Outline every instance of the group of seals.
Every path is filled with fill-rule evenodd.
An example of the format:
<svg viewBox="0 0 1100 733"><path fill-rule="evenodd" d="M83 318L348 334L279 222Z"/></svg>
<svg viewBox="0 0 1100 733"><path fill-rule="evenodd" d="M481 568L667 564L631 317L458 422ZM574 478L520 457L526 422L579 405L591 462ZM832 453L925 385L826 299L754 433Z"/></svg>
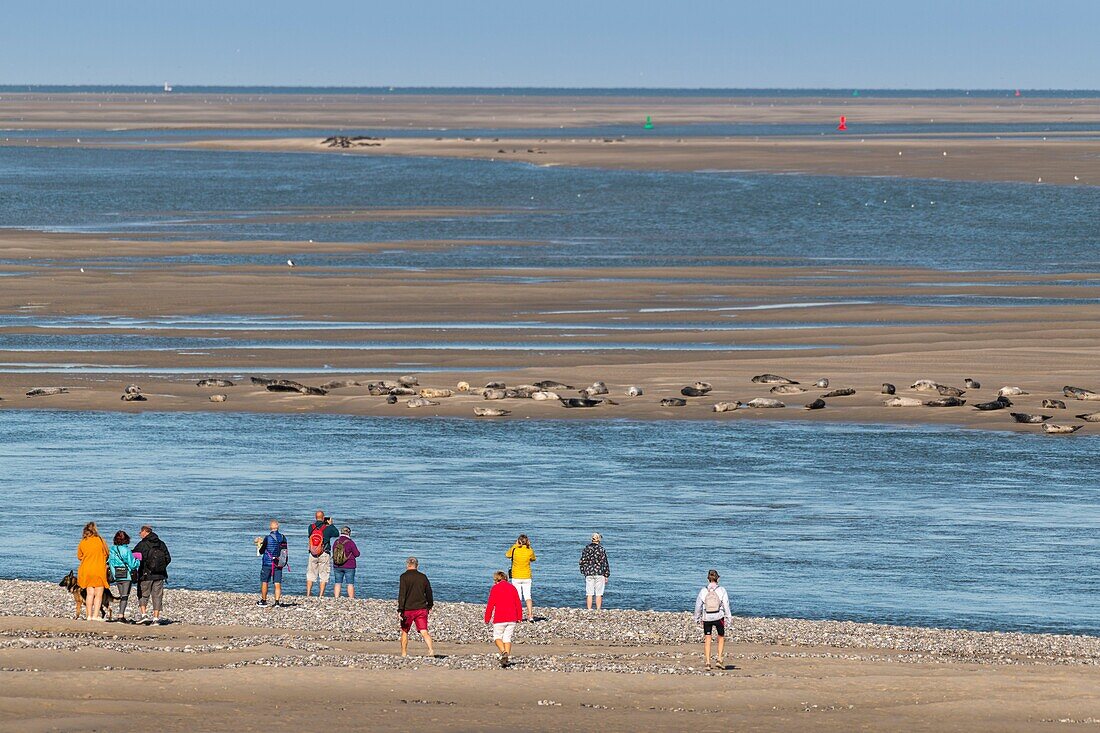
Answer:
<svg viewBox="0 0 1100 733"><path fill-rule="evenodd" d="M125 389L121 399L122 401L133 402L140 402L147 401L147 398L142 394L142 390L137 384L130 384Z"/></svg>

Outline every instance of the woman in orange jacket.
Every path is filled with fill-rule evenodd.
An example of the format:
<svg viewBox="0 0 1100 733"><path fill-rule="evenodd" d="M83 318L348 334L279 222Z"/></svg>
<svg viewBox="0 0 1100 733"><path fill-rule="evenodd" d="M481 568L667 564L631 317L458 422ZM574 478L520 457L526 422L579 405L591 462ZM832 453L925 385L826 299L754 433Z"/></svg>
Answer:
<svg viewBox="0 0 1100 733"><path fill-rule="evenodd" d="M104 590L108 586L107 571L107 562L109 551L105 542L99 534L95 522L90 522L84 527L83 537L77 548L77 557L80 562L77 575L78 585L85 590L85 611L87 621L102 621L101 608Z"/></svg>

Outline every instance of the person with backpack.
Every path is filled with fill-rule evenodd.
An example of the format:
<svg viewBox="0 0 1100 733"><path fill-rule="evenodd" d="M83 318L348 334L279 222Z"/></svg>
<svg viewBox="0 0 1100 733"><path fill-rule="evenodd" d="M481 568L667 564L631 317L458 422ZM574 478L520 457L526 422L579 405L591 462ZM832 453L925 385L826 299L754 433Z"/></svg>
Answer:
<svg viewBox="0 0 1100 733"><path fill-rule="evenodd" d="M107 562L109 551L106 544L100 536L95 522L88 522L82 532L82 538L78 545L76 556L79 561L77 580L79 587L85 591L85 617L87 621L102 621L102 602L104 591L108 586L107 569Z"/></svg>
<svg viewBox="0 0 1100 733"><path fill-rule="evenodd" d="M118 615L113 620L125 623L125 615L133 582L140 564L139 560L135 558L130 548L131 537L124 531L119 529L114 536L112 545L109 551L107 561L109 579L112 585L113 594L118 598Z"/></svg>
<svg viewBox="0 0 1100 733"><path fill-rule="evenodd" d="M257 552L261 559L261 581L259 606L266 606L267 602L269 583L274 583L274 605L279 607L281 599L281 584L283 571L288 564L288 543L286 537L279 531L280 523L273 518L269 525L270 533L265 537L257 537L255 541Z"/></svg>
<svg viewBox="0 0 1100 733"><path fill-rule="evenodd" d="M138 570L139 592L139 603L142 621L160 626L165 584L168 578L167 568L171 561L171 556L167 546L148 524L140 528L141 539L133 550L134 554L140 554L141 558ZM146 617L148 605L152 605L152 617L151 621Z"/></svg>
<svg viewBox="0 0 1100 733"><path fill-rule="evenodd" d="M586 599L587 610L592 610L594 597L597 610L601 610L605 587L610 575L610 569L607 554L602 544L602 536L598 533L592 533L591 541L582 551L579 564L580 572L585 577Z"/></svg>
<svg viewBox="0 0 1100 733"><path fill-rule="evenodd" d="M520 595L521 599L526 601L527 621L533 621L532 578L531 564L537 560L535 553L527 534L520 534L516 542L506 553L506 557L512 561L510 576L512 584Z"/></svg>
<svg viewBox="0 0 1100 733"><path fill-rule="evenodd" d="M508 667L514 631L517 623L523 621L523 604L518 590L508 580L507 574L502 571L496 571L493 576L494 584L490 591L484 615L485 623L493 625L493 641L499 652L499 660L502 667Z"/></svg>
<svg viewBox="0 0 1100 733"><path fill-rule="evenodd" d="M334 598L339 598L341 594L341 585L346 582L347 588L348 599L355 599L354 585L357 563L356 559L360 556L360 552L351 537L351 527L345 526L340 529L340 537L332 544L332 554L334 577Z"/></svg>
<svg viewBox="0 0 1100 733"><path fill-rule="evenodd" d="M333 524L331 518L326 516L323 510L318 509L315 515L315 521L308 526L307 533L309 552L306 575L307 588L305 596L310 597L314 583L319 582L318 598L323 597L330 577L332 564L331 559L331 542L339 537L339 532Z"/></svg>
<svg viewBox="0 0 1100 733"><path fill-rule="evenodd" d="M723 660L726 622L732 619L727 591L719 583L719 573L712 568L708 573L708 583L699 592L696 599L694 613L695 621L703 625L705 666L712 669L711 658L711 647L712 633L718 636L716 663L717 668L724 668Z"/></svg>

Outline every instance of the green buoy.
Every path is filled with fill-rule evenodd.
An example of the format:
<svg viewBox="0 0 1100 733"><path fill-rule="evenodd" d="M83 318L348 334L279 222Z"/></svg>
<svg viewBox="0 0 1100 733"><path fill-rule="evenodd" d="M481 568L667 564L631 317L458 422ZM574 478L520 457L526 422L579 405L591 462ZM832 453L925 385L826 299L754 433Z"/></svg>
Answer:
<svg viewBox="0 0 1100 733"><path fill-rule="evenodd" d="M651 120L651 116L647 115L646 120L643 128L649 130L654 128L653 124Z"/></svg>

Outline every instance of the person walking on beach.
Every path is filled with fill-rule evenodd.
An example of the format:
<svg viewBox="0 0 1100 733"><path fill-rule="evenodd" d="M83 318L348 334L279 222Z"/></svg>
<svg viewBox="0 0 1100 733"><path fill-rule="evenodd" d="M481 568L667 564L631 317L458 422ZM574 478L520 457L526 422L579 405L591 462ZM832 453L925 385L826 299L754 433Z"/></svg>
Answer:
<svg viewBox="0 0 1100 733"><path fill-rule="evenodd" d="M602 609L602 600L607 582L610 576L610 569L607 554L602 544L602 536L598 533L592 533L591 541L582 551L579 563L580 572L585 577L586 605L588 610L592 610L594 598L597 611Z"/></svg>
<svg viewBox="0 0 1100 733"><path fill-rule="evenodd" d="M502 571L496 571L493 576L494 583L489 594L484 617L485 623L492 624L493 641L499 652L499 660L502 667L508 667L516 623L523 620L523 605L518 591L513 584L508 582L507 574Z"/></svg>
<svg viewBox="0 0 1100 733"><path fill-rule="evenodd" d="M140 563L134 556L130 548L131 537L124 531L119 529L114 536L112 545L108 555L108 574L113 587L113 593L118 599L118 617L114 620L125 623L125 617L132 585Z"/></svg>
<svg viewBox="0 0 1100 733"><path fill-rule="evenodd" d="M257 554L261 557L261 574L260 599L256 605L267 606L269 583L274 584L274 605L279 607L281 599L281 584L283 571L288 562L288 543L286 537L279 531L280 523L272 518L269 525L270 532L266 537L256 537Z"/></svg>
<svg viewBox="0 0 1100 733"><path fill-rule="evenodd" d="M309 552L306 576L307 587L306 592L307 598L311 595L314 582L319 582L318 597L323 597L330 577L331 565L331 542L339 537L339 533L333 524L331 518L326 516L323 510L318 509L315 514L315 521L308 526L307 535L309 546Z"/></svg>
<svg viewBox="0 0 1100 733"><path fill-rule="evenodd" d="M101 609L104 591L108 587L107 566L109 551L107 545L99 534L96 523L90 522L85 525L76 554L80 562L77 573L77 583L85 592L85 616L87 621L102 621Z"/></svg>
<svg viewBox="0 0 1100 733"><path fill-rule="evenodd" d="M171 555L166 544L158 536L150 525L143 525L140 530L141 539L134 548L134 553L141 556L138 572L139 590L139 603L142 620L146 623L161 624L164 589L168 576L167 568L171 561ZM149 604L152 606L152 617L151 622L146 616Z"/></svg>
<svg viewBox="0 0 1100 733"><path fill-rule="evenodd" d="M723 660L726 623L732 619L727 591L719 583L719 573L712 568L708 573L708 583L699 592L696 599L694 613L695 621L703 625L705 666L712 669L711 658L711 648L712 632L718 637L716 664L717 668L724 668Z"/></svg>
<svg viewBox="0 0 1100 733"><path fill-rule="evenodd" d="M334 598L339 598L341 594L341 585L346 583L348 599L354 599L355 595L354 587L357 562L360 552L351 537L351 529L348 525L341 528L339 538L333 543L332 552L334 579Z"/></svg>
<svg viewBox="0 0 1100 733"><path fill-rule="evenodd" d="M506 553L506 557L512 560L510 575L512 584L526 604L528 622L533 621L532 580L532 573L531 564L537 560L529 539L526 534L520 534L516 542Z"/></svg>
<svg viewBox="0 0 1100 733"><path fill-rule="evenodd" d="M401 657L407 657L408 633L414 625L427 645L429 656L435 656L433 640L428 631L428 616L434 604L430 582L425 574L418 570L418 559L410 556L407 560L406 570L400 577L397 602L401 633Z"/></svg>

